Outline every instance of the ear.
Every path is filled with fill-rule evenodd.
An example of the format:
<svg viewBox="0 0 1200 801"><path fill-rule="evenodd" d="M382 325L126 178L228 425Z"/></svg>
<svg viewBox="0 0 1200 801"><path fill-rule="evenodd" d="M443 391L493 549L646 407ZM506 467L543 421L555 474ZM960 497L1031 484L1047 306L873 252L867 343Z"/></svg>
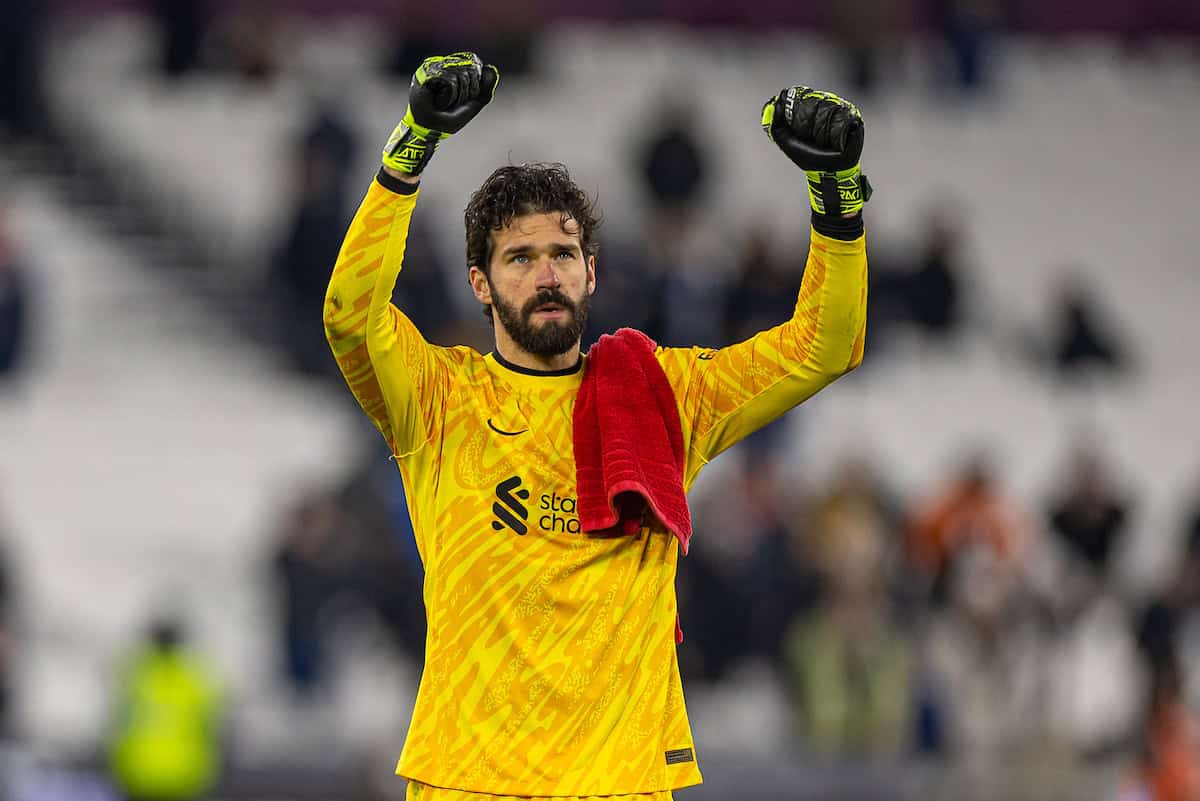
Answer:
<svg viewBox="0 0 1200 801"><path fill-rule="evenodd" d="M587 265L586 289L588 295L594 294L596 287L595 256L588 256Z"/></svg>
<svg viewBox="0 0 1200 801"><path fill-rule="evenodd" d="M486 305L491 305L492 301L490 284L486 275L482 270L475 266L469 267L468 279L473 292L481 304Z"/></svg>

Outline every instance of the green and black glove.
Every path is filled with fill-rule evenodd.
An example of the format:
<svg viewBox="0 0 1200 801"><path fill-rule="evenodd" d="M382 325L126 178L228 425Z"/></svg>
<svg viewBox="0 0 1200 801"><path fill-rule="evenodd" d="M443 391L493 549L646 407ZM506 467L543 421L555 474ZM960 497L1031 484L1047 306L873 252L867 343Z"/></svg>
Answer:
<svg viewBox="0 0 1200 801"><path fill-rule="evenodd" d="M859 168L864 141L864 125L861 114L853 104L832 93L816 90L806 86L796 86L784 90L764 104L761 120L763 129L775 144L806 173L812 208L819 214L838 217L859 212L872 193L871 186Z"/></svg>
<svg viewBox="0 0 1200 801"><path fill-rule="evenodd" d="M402 120L396 127L383 150L382 162L385 166L414 176L420 174L432 157L439 142L462 129L493 98L499 79L499 72L495 66L483 64L478 56L470 52L460 52L445 56L437 56L426 59L413 76L407 109Z"/></svg>

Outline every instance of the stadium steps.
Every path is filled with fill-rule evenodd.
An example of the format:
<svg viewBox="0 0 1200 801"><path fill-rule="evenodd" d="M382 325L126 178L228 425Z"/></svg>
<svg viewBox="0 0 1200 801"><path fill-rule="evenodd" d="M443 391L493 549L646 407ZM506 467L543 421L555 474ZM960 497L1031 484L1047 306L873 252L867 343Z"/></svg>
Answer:
<svg viewBox="0 0 1200 801"><path fill-rule="evenodd" d="M0 485L5 541L15 562L21 632L16 698L21 733L53 753L72 753L95 744L104 731L119 661L155 611L182 611L199 645L217 667L237 704L238 727L249 735L238 752L251 761L296 746L296 730L287 720L289 700L280 688L269 558L279 512L304 487L336 482L357 457L364 425L335 388L286 374L238 331L213 319L210 308L104 226L94 225L27 161L16 167L0 157L0 180L8 192L23 260L35 279L31 357L27 375L0 398ZM411 708L400 680L398 702L378 709L362 696L362 670L378 677L379 649L350 643L351 665L335 684L327 723L350 732L347 748ZM403 667L390 666L389 674L403 676Z"/></svg>

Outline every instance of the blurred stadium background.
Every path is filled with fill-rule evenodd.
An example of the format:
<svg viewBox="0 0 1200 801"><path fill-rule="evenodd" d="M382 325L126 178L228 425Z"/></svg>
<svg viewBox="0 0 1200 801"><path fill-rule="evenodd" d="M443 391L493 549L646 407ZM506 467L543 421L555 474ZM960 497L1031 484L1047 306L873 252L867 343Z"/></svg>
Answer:
<svg viewBox="0 0 1200 801"><path fill-rule="evenodd" d="M123 726L129 662L153 626L178 625L201 681L219 687L219 799L401 799L402 781L391 778L421 668L420 577L398 474L337 375L322 338L319 310L326 278L350 215L376 169L378 148L404 109L409 73L426 54L474 48L504 73L497 102L429 168L397 298L433 341L490 347L488 331L463 280L461 211L470 192L502 162L564 161L606 212L592 336L628 323L669 344L722 345L790 314L808 240L803 180L757 130L761 102L784 86L804 82L854 98L868 122L865 168L878 192L866 211L873 287L864 367L713 464L692 495L697 537L679 575L685 686L706 784L677 794L686 801L1200 799L1200 427L1196 422L1200 158L1200 4L1174 1L847 0L844 4L505 0L501 2L6 0L0 11L0 797L9 801L119 799L109 774Z"/></svg>

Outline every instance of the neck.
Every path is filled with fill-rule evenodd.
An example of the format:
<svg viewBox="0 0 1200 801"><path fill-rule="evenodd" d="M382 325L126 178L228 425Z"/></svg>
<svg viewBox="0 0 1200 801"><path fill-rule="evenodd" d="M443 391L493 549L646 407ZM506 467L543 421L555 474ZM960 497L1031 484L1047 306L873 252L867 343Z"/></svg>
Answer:
<svg viewBox="0 0 1200 801"><path fill-rule="evenodd" d="M496 349L500 356L509 363L527 369L546 372L562 370L573 367L579 362L581 348L579 340L567 351L561 354L545 357L532 354L518 346L507 334L501 325L496 324Z"/></svg>

